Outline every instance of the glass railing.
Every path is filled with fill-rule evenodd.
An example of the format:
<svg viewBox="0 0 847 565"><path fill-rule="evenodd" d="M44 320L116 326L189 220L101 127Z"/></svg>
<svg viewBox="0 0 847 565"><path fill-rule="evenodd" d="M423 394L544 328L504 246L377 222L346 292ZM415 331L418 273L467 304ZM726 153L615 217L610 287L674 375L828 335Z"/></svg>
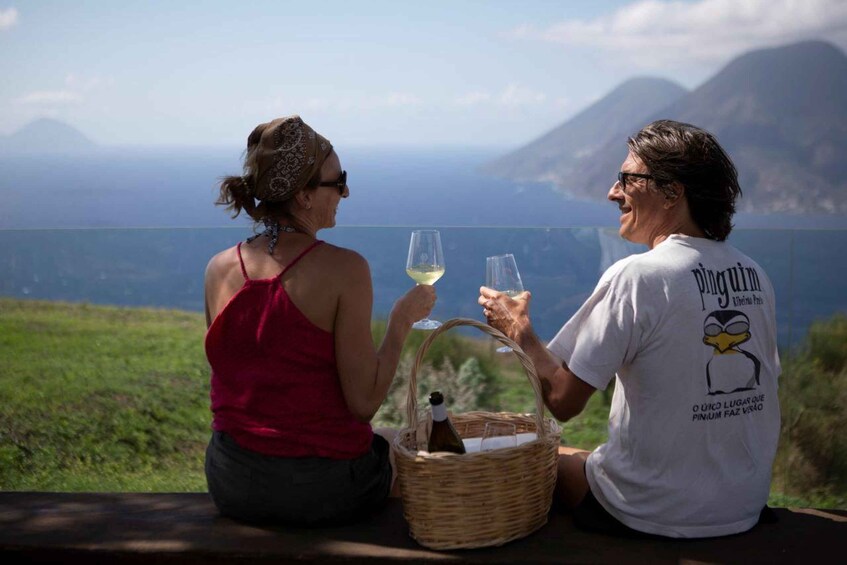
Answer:
<svg viewBox="0 0 847 565"><path fill-rule="evenodd" d="M203 272L210 256L250 235L244 228L122 229L0 230L0 296L132 306L146 306L203 311ZM526 288L533 291L533 319L540 337L548 340L588 297L602 272L616 260L646 248L624 242L612 228L470 228L450 227L441 229L448 272L437 284L439 299L433 315L437 320L460 316L482 319L477 300L479 286L484 282L484 260L487 255L514 253ZM760 264L772 279L777 298L778 338L783 354L801 343L811 322L847 310L847 230L735 230L730 241ZM374 317L386 317L393 303L412 283L404 271L410 227L340 227L320 233L323 240L359 251L370 263L374 286Z"/></svg>

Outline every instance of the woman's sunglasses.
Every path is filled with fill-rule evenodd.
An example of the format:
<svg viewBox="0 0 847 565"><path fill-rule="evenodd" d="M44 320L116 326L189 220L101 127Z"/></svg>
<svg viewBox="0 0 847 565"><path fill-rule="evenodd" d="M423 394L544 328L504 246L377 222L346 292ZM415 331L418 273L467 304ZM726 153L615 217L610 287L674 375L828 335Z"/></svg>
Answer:
<svg viewBox="0 0 847 565"><path fill-rule="evenodd" d="M333 187L337 188L340 194L343 195L347 186L347 172L343 169L338 179L334 181L327 181L319 182L317 186L322 186Z"/></svg>

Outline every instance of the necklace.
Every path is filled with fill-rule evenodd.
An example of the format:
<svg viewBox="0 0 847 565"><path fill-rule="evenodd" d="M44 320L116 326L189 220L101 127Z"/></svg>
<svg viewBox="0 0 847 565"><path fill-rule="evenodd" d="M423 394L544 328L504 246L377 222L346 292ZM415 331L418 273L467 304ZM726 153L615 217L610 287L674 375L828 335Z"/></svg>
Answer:
<svg viewBox="0 0 847 565"><path fill-rule="evenodd" d="M249 243L261 236L267 236L270 240L268 246L268 253L272 254L278 240L279 232L294 233L298 232L299 230L292 226L287 225L283 226L280 226L277 220L272 218L264 218L263 222L265 229L262 233L254 235L248 238L245 242Z"/></svg>

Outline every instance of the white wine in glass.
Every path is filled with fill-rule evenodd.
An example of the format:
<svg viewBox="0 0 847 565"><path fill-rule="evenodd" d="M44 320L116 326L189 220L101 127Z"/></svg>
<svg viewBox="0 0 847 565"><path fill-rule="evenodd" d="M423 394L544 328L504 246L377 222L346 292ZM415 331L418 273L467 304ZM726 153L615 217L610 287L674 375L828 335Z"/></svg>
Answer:
<svg viewBox="0 0 847 565"><path fill-rule="evenodd" d="M502 292L508 296L513 298L524 291L521 278L513 254L503 254L505 255L492 256L486 258L486 286L495 290ZM509 346L503 346L496 349L497 352L506 353L513 351Z"/></svg>
<svg viewBox="0 0 847 565"><path fill-rule="evenodd" d="M445 271L445 264L440 237L440 233L436 230L416 230L412 232L406 267L406 272L417 284L433 284L442 277ZM414 323L412 327L416 329L423 329L432 330L441 326L440 322L426 318Z"/></svg>

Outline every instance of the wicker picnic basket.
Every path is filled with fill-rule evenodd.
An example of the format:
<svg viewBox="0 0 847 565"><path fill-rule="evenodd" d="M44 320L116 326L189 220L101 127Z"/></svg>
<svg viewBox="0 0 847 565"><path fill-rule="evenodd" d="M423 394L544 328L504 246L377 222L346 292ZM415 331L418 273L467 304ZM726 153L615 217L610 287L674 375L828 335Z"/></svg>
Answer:
<svg viewBox="0 0 847 565"><path fill-rule="evenodd" d="M533 364L519 346L497 330L471 319L454 318L432 332L419 348L410 375L406 409L409 427L400 431L394 441L395 458L405 517L410 527L410 535L423 546L434 549L458 549L501 545L528 535L546 524L555 485L560 429L553 418L544 419L544 408L540 384ZM461 455L426 452L428 421L419 421L417 405L417 373L425 353L435 338L449 329L464 325L476 327L510 347L518 358L535 393L535 414L497 413L478 411L451 415L451 420L462 439L482 437L486 422L503 421L516 424L517 433L537 433L536 440L513 447Z"/></svg>

